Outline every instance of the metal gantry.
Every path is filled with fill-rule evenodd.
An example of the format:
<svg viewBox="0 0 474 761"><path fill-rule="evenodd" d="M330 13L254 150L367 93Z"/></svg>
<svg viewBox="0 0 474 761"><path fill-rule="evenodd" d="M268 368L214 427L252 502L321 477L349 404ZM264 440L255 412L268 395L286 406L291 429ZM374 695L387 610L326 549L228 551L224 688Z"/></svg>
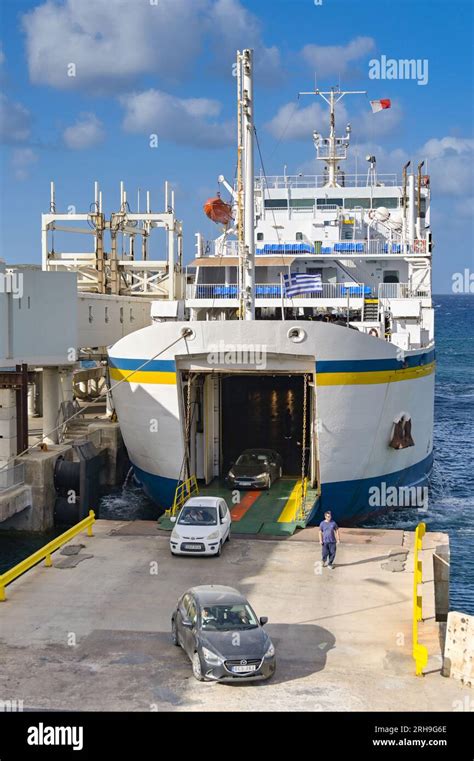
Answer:
<svg viewBox="0 0 474 761"><path fill-rule="evenodd" d="M112 212L108 219L103 209L103 198L97 181L94 185L94 199L87 213L77 213L72 206L70 213L57 212L55 186L51 181L49 212L42 215L42 267L44 271L68 271L78 274L78 290L93 293L127 296L145 296L173 300L183 297L182 273L183 245L183 224L175 215L174 191L170 192L169 183L165 182L165 212L155 212L151 210L150 191L146 192L146 211L140 211L138 194L136 212L131 210L124 184L120 182L120 204L118 210ZM55 249L54 232L91 235L94 241L89 251L69 252ZM156 228L164 229L166 234L166 256L158 261L149 258L149 239Z"/></svg>

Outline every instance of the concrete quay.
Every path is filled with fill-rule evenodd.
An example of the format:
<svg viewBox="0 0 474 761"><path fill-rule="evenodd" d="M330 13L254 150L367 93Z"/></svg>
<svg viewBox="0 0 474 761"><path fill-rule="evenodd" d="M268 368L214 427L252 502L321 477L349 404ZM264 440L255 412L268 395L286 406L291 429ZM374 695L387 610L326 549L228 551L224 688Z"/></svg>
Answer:
<svg viewBox="0 0 474 761"><path fill-rule="evenodd" d="M445 534L427 533L423 541L423 606L425 621L419 625L420 641L428 647L430 658L424 677L415 677L411 648L413 573L413 533L397 530L342 529L335 570L322 569L315 529L308 529L283 540L233 536L220 558L171 557L166 534L159 531L154 522L97 521L92 539L81 533L70 544L83 546L75 557L55 552L52 569L39 565L7 587L7 601L0 603L0 699L23 700L24 709L115 711L259 711L451 711L466 710L473 692L457 681L441 676L444 623L436 622L433 555L448 542ZM178 597L190 586L215 582L233 586L245 593L259 616L269 616L268 631L277 648L277 675L269 682L235 686L196 682L184 652L171 644L170 617Z"/></svg>

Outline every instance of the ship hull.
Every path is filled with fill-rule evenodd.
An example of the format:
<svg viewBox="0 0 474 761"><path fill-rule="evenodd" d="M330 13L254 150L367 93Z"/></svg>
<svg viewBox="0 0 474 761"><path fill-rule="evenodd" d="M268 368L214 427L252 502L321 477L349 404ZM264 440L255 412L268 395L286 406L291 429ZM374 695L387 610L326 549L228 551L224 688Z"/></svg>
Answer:
<svg viewBox="0 0 474 761"><path fill-rule="evenodd" d="M432 465L434 382L434 347L407 353L401 357L390 343L346 328L322 323L246 322L218 321L201 323L166 323L154 325L121 340L110 351L111 378L116 385L113 396L124 438L137 479L148 496L163 510L171 506L177 484L182 479L185 448L182 375L191 372L205 376L234 373L260 375L305 373L313 385L311 431L313 458L313 472L320 494L311 516L310 523L319 521L324 511L329 509L341 524L357 523L391 508L424 505L426 484ZM260 345L266 348L265 368L243 363L237 367L227 365L209 350L223 341L226 345ZM394 421L402 414L411 416L414 445L400 450L389 447ZM172 343L181 329L190 327L194 331L192 340L174 346L154 360L153 352ZM291 343L288 338L291 327L300 327L307 337L300 343ZM204 476L207 481L223 472L213 472L211 462ZM209 441L203 458L212 460ZM206 407L215 407L215 399L211 397ZM412 490L407 501L404 490Z"/></svg>

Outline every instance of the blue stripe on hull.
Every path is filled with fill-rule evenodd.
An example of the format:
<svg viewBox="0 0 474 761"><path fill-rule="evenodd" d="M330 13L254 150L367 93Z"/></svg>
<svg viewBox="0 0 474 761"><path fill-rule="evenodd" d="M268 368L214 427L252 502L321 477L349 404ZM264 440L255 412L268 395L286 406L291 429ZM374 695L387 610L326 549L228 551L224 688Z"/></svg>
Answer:
<svg viewBox="0 0 474 761"><path fill-rule="evenodd" d="M398 370L406 368L419 367L432 363L435 359L435 350L420 354L407 356L403 359L390 358L380 359L348 360L316 360L316 372L321 373L354 372L366 372L377 371Z"/></svg>
<svg viewBox="0 0 474 761"><path fill-rule="evenodd" d="M173 504L178 481L176 480L148 473L135 466L134 467L134 473L136 478L139 482L147 496L157 505L164 510L170 508Z"/></svg>
<svg viewBox="0 0 474 761"><path fill-rule="evenodd" d="M413 466L397 472L371 478L322 484L321 496L316 503L316 508L309 521L309 525L318 524L323 519L325 510L331 510L334 519L343 525L357 524L370 517L390 509L376 506L372 507L369 503L370 496L369 489L375 486L381 488L383 483L388 487L413 487L426 485L433 464L433 453L426 458ZM134 466L135 475L148 497L164 510L172 506L178 481L148 473Z"/></svg>
<svg viewBox="0 0 474 761"><path fill-rule="evenodd" d="M383 488L382 483L386 488L395 487L421 487L426 485L433 465L433 454L431 453L427 458L408 468L392 473L371 478L322 484L321 495L316 505L316 511L311 515L308 526L318 524L324 517L324 512L330 510L335 520L343 525L357 524L368 518L395 508L375 506L371 506L369 502L370 498L369 489L373 487Z"/></svg>

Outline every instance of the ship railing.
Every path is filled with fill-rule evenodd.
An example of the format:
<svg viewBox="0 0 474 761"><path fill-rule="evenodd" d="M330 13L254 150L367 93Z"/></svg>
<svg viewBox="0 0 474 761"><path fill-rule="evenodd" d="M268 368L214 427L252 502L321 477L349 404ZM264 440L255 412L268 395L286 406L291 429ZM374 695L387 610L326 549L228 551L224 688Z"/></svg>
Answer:
<svg viewBox="0 0 474 761"><path fill-rule="evenodd" d="M196 476L192 475L187 479L178 483L176 490L172 507L165 512L168 517L175 517L188 499L199 494L199 488Z"/></svg>
<svg viewBox="0 0 474 761"><path fill-rule="evenodd" d="M328 179L326 175L275 175L277 176L257 177L255 180L255 186L257 190L264 189L295 188L320 188L327 185ZM338 184L342 187L369 187L366 173L338 173ZM377 174L377 182L376 186L384 186L393 187L399 184L397 175L394 173Z"/></svg>
<svg viewBox="0 0 474 761"><path fill-rule="evenodd" d="M378 292L379 300L403 299L422 298L430 298L430 292L428 287L424 286L413 287L411 283L384 283L379 285Z"/></svg>
<svg viewBox="0 0 474 761"><path fill-rule="evenodd" d="M25 467L23 462L18 464L6 466L0 469L0 493L22 485L25 483Z"/></svg>
<svg viewBox="0 0 474 761"><path fill-rule="evenodd" d="M363 255L377 256L382 255L394 255L403 256L415 254L414 248L412 244L379 239L367 241L367 240L322 241L315 244L309 241L294 241L281 240L276 243L257 241L256 246L256 256L270 255L274 256L285 255L299 256L324 255L338 256ZM216 259L222 259L222 266L226 266L225 256L238 256L238 242L234 240L223 242L217 240L214 245L214 255ZM216 265L221 263L216 261Z"/></svg>
<svg viewBox="0 0 474 761"><path fill-rule="evenodd" d="M371 297L372 289L362 283L322 283L321 289L310 291L289 297L284 294L285 302L289 302L298 299L361 299ZM187 285L187 300L233 300L237 301L239 296L238 285L234 283L224 284L225 283L213 284L200 283ZM256 283L255 288L255 295L256 301L263 300L282 299L281 283Z"/></svg>

